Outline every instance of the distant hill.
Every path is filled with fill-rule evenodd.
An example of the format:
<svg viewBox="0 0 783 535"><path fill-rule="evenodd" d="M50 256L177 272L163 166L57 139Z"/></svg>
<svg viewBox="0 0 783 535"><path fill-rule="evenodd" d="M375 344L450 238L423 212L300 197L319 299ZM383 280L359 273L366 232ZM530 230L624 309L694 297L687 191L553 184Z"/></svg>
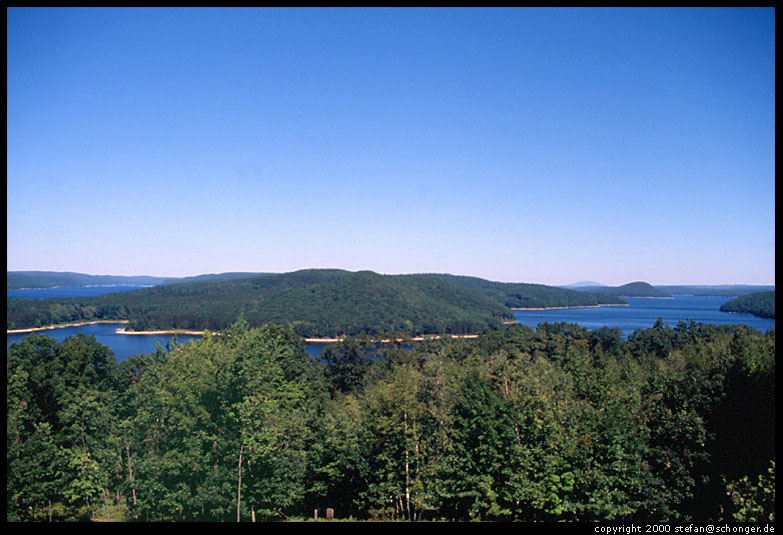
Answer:
<svg viewBox="0 0 783 535"><path fill-rule="evenodd" d="M646 282L638 281L619 286L613 287L612 286L580 288L580 291L601 294L606 294L621 297L644 297L671 298L672 295L657 288Z"/></svg>
<svg viewBox="0 0 783 535"><path fill-rule="evenodd" d="M589 281L582 281L560 286L560 287L568 289L577 289L595 287L603 287L607 286L599 282Z"/></svg>
<svg viewBox="0 0 783 535"><path fill-rule="evenodd" d="M494 282L472 277L436 274L398 275L381 275L367 271L354 272L319 269L280 274L235 275L196 281L157 285L147 289L81 298L38 300L7 298L7 329L16 329L94 320L127 320L129 330L222 330L242 316L252 325L271 323L287 325L304 337L331 337L346 334L369 334L385 332L399 332L411 334L476 334L488 327L498 326L514 317L511 308L541 308L625 303L615 296L594 294L532 284Z"/></svg>
<svg viewBox="0 0 783 535"><path fill-rule="evenodd" d="M775 291L769 291L767 292L759 292L744 295L731 300L723 304L720 308L720 311L734 313L745 313L764 318L775 319Z"/></svg>

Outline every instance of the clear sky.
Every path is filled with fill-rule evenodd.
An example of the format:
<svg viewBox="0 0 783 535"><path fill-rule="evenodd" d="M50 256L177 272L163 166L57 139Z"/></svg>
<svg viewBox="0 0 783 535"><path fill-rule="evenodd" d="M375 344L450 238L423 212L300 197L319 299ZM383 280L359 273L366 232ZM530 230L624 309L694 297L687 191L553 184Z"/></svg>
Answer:
<svg viewBox="0 0 783 535"><path fill-rule="evenodd" d="M279 272L325 267L393 273L443 272L507 281L560 285L586 280L615 285L641 280L656 284L774 284L775 134L774 8L744 9L444 9L8 9L7 14L7 270L71 271L94 274L181 276L234 271Z"/></svg>

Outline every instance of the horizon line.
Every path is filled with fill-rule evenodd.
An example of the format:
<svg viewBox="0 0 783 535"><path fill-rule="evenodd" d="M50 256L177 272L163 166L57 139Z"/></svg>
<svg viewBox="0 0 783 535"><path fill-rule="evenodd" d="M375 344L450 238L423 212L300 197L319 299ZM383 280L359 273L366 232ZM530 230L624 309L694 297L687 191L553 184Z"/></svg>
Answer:
<svg viewBox="0 0 783 535"><path fill-rule="evenodd" d="M438 274L481 278L488 281L512 284L536 284L555 287L566 287L591 281L584 280L562 284L547 283L523 281L497 280L484 276L433 271L387 273L370 269L361 269L353 270L345 268L327 267L311 267L295 269L287 271L255 271L235 270L212 272L204 272L193 275L152 275L148 274L134 275L111 274L105 273L90 273L78 271L66 270L61 271L40 269L19 269L7 270L7 273L43 273L83 275L93 277L112 277L135 278L147 277L162 279L181 279L212 275L239 274L257 275L272 274L286 274L302 271L325 270L335 270L355 273L367 271L381 275L417 275ZM768 286L774 287L775 283L724 282L720 283L655 283L637 278L628 282L617 284L608 284L600 282L591 283L582 287L598 286L615 287L641 282L655 286Z"/></svg>

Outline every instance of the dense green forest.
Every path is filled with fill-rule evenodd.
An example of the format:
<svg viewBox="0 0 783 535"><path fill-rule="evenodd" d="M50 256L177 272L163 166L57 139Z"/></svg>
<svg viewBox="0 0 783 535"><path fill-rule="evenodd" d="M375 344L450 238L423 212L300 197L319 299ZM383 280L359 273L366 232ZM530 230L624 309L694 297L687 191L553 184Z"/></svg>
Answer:
<svg viewBox="0 0 783 535"><path fill-rule="evenodd" d="M474 277L447 275L438 275L451 283L488 296L510 308L552 308L578 306L589 306L626 304L621 298L608 294L589 294L567 289L543 285L523 283L501 283Z"/></svg>
<svg viewBox="0 0 783 535"><path fill-rule="evenodd" d="M7 329L20 329L95 320L126 320L129 330L220 330L228 327L240 316L254 326L273 323L289 326L302 337L328 337L386 332L403 332L411 335L426 334L474 334L514 319L510 307L583 306L624 302L612 296L601 296L539 285L497 283L476 278L429 274L413 275L382 275L367 271L351 272L340 270L303 270L298 272L161 285L148 289L89 297L39 300L7 298Z"/></svg>
<svg viewBox="0 0 783 535"><path fill-rule="evenodd" d="M746 327L682 323L670 328L661 321L624 339L618 329L587 330L574 324L541 324L536 330L520 325L488 329L479 338L379 344L364 336L328 346L320 362L306 354L302 339L287 328L269 325L253 328L242 319L219 334L116 362L111 351L83 333L59 343L45 335L31 335L9 347L7 361L7 519L11 521L89 519L144 521L276 521L312 518L315 509L333 508L335 517L356 519L568 521L769 520L774 513L775 390L775 329L764 334Z"/></svg>
<svg viewBox="0 0 783 535"><path fill-rule="evenodd" d="M764 318L775 319L775 291L763 292L754 293L738 297L723 304L720 308L721 311L735 313L745 313Z"/></svg>

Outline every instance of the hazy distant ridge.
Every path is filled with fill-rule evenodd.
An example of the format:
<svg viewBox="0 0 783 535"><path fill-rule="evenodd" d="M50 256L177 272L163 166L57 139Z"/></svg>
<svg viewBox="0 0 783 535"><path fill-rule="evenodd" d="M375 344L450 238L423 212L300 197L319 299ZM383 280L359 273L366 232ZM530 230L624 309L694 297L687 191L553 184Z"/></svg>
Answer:
<svg viewBox="0 0 783 535"><path fill-rule="evenodd" d="M654 297L663 298L672 297L672 294L663 291L646 282L638 281L619 286L613 287L609 286L595 287L587 287L579 288L580 291L594 293L606 294L621 297Z"/></svg>
<svg viewBox="0 0 783 535"><path fill-rule="evenodd" d="M578 289L594 287L603 287L607 286L599 282L591 281L581 281L561 286L562 288L571 289Z"/></svg>
<svg viewBox="0 0 783 535"><path fill-rule="evenodd" d="M89 275L80 273L68 272L33 271L7 271L7 290L27 288L46 288L62 286L122 285L153 285L163 283L167 278L148 276L124 276L102 275Z"/></svg>
<svg viewBox="0 0 783 535"><path fill-rule="evenodd" d="M47 288L65 286L130 285L147 285L151 286L187 282L193 282L218 279L220 280L242 278L258 275L260 273L234 273L206 274L188 277L130 276L104 275L93 275L71 272L33 271L7 271L7 290L12 290L26 288Z"/></svg>
<svg viewBox="0 0 783 535"><path fill-rule="evenodd" d="M731 284L729 285L656 285L656 288L668 293L682 295L715 296L722 296L731 297L744 295L752 293L774 291L775 285L753 285Z"/></svg>

